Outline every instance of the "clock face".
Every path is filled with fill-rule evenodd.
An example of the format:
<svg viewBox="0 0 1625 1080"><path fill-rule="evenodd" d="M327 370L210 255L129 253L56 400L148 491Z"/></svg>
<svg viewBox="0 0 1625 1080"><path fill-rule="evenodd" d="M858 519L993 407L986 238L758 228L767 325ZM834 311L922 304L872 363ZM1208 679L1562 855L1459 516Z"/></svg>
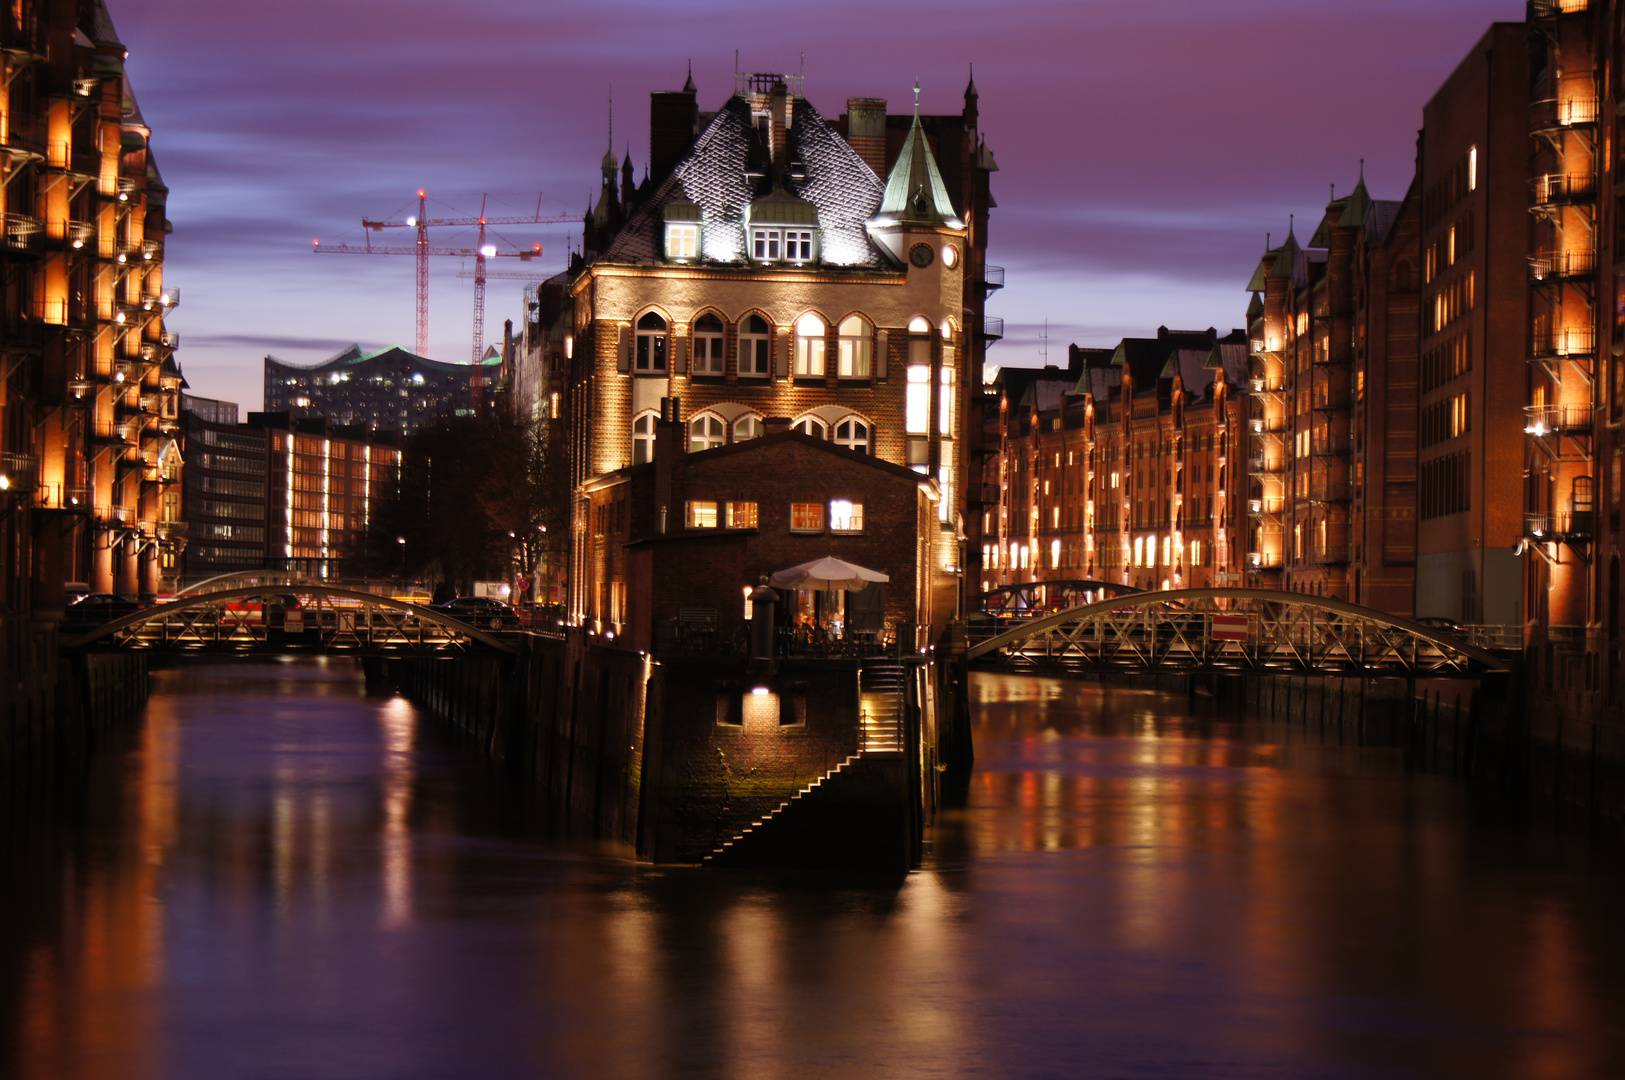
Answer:
<svg viewBox="0 0 1625 1080"><path fill-rule="evenodd" d="M921 243L913 246L910 252L910 260L914 266L921 268L928 267L934 260L934 252L929 245Z"/></svg>

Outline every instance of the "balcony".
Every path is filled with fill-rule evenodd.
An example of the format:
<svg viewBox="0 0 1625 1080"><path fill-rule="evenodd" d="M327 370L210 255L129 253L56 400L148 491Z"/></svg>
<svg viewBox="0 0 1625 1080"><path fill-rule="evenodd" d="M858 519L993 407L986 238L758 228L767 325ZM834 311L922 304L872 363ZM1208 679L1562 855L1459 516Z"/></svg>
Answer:
<svg viewBox="0 0 1625 1080"><path fill-rule="evenodd" d="M1284 416L1276 417L1256 417L1249 420L1249 431L1254 434L1270 434L1283 432L1286 427L1286 420Z"/></svg>
<svg viewBox="0 0 1625 1080"><path fill-rule="evenodd" d="M1250 517L1272 518L1277 517L1285 511L1285 500L1280 497L1260 497L1247 499L1247 512Z"/></svg>
<svg viewBox="0 0 1625 1080"><path fill-rule="evenodd" d="M156 523L156 534L160 540L170 540L186 537L189 533L189 523L185 521L173 520L169 521L160 521Z"/></svg>
<svg viewBox="0 0 1625 1080"><path fill-rule="evenodd" d="M1001 340L1004 335L1004 319L984 315L982 322L982 336L985 341L990 342Z"/></svg>
<svg viewBox="0 0 1625 1080"><path fill-rule="evenodd" d="M1595 178L1590 174L1576 174L1554 173L1535 177L1530 181L1532 210L1551 209L1594 200L1596 193Z"/></svg>
<svg viewBox="0 0 1625 1080"><path fill-rule="evenodd" d="M1592 0L1529 0L1527 15L1529 21L1548 20L1570 15L1582 14L1591 10L1593 6Z"/></svg>
<svg viewBox="0 0 1625 1080"><path fill-rule="evenodd" d="M39 125L30 123L25 119L13 116L9 117L5 132L0 135L0 146L15 164L42 159L45 153L45 142Z"/></svg>
<svg viewBox="0 0 1625 1080"><path fill-rule="evenodd" d="M1524 516L1524 537L1537 542L1589 542L1594 536L1594 512L1587 507L1559 514L1547 512L1526 512Z"/></svg>
<svg viewBox="0 0 1625 1080"><path fill-rule="evenodd" d="M180 302L180 289L165 289L158 293L144 293L141 302L142 309L147 311L164 310L177 306Z"/></svg>
<svg viewBox="0 0 1625 1080"><path fill-rule="evenodd" d="M43 230L41 222L36 218L21 214L5 214L4 219L4 245L12 249L25 250L35 248L43 238Z"/></svg>
<svg viewBox="0 0 1625 1080"><path fill-rule="evenodd" d="M1280 552L1250 552L1247 557L1247 567L1254 570L1279 569L1282 565L1282 557Z"/></svg>
<svg viewBox="0 0 1625 1080"><path fill-rule="evenodd" d="M11 495L32 495L38 488L39 459L35 455L8 452L0 454L0 494Z"/></svg>
<svg viewBox="0 0 1625 1080"><path fill-rule="evenodd" d="M1529 257L1530 278L1537 283L1587 280L1595 276L1597 265L1597 253L1590 251L1569 251L1565 252L1545 252Z"/></svg>
<svg viewBox="0 0 1625 1080"><path fill-rule="evenodd" d="M1587 361L1594 359L1596 350L1596 335L1594 329L1587 327L1576 327L1543 334L1538 334L1531 340L1530 357L1531 362L1558 362L1566 360Z"/></svg>
<svg viewBox="0 0 1625 1080"><path fill-rule="evenodd" d="M1347 564L1350 560L1350 547L1346 544L1324 544L1314 546L1311 550L1307 561L1316 565L1340 565Z"/></svg>
<svg viewBox="0 0 1625 1080"><path fill-rule="evenodd" d="M1548 99L1532 103L1530 107L1530 132L1535 135L1550 135L1573 129L1595 126L1599 117L1598 101L1594 96L1579 95L1571 97Z"/></svg>
<svg viewBox="0 0 1625 1080"><path fill-rule="evenodd" d="M41 485L35 495L35 506L37 510L57 511L67 513L89 513L91 508L91 495L89 487L58 484Z"/></svg>
<svg viewBox="0 0 1625 1080"><path fill-rule="evenodd" d="M977 282L981 287L985 296L1004 287L1005 281L1005 268L1001 266L985 265L978 276Z"/></svg>
<svg viewBox="0 0 1625 1080"><path fill-rule="evenodd" d="M1254 394L1278 394L1283 393L1285 389L1284 380L1277 378L1270 379L1255 377L1248 380L1249 391Z"/></svg>
<svg viewBox="0 0 1625 1080"><path fill-rule="evenodd" d="M1590 435L1593 427L1594 411L1590 405L1537 405L1525 407L1526 422L1524 430L1526 434L1539 438L1549 434L1570 435Z"/></svg>
<svg viewBox="0 0 1625 1080"><path fill-rule="evenodd" d="M1284 469L1284 460L1277 458L1268 458L1264 456L1255 456L1248 459L1248 469L1250 475L1263 476L1272 476L1280 474Z"/></svg>

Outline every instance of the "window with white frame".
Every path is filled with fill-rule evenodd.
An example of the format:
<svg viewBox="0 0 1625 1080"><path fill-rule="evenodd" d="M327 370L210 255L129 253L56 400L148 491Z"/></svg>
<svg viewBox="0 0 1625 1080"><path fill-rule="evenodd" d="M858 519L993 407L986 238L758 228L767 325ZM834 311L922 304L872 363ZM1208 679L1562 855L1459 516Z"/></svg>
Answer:
<svg viewBox="0 0 1625 1080"><path fill-rule="evenodd" d="M765 431L761 417L754 414L747 414L736 419L732 427L734 443L761 437Z"/></svg>
<svg viewBox="0 0 1625 1080"><path fill-rule="evenodd" d="M635 363L635 370L639 372L665 372L667 367L667 325L661 315L650 311L639 319L637 325Z"/></svg>
<svg viewBox="0 0 1625 1080"><path fill-rule="evenodd" d="M752 231L752 252L754 260L758 262L780 262L783 246L783 231L779 229L755 228Z"/></svg>
<svg viewBox="0 0 1625 1080"><path fill-rule="evenodd" d="M929 375L930 369L928 364L911 363L907 370L907 378L905 408L906 431L910 434L927 434L929 429L929 402L930 392Z"/></svg>
<svg viewBox="0 0 1625 1080"><path fill-rule="evenodd" d="M691 529L700 528L717 528L719 523L718 506L717 501L701 501L689 500L687 504L687 527Z"/></svg>
<svg viewBox="0 0 1625 1080"><path fill-rule="evenodd" d="M650 411L636 418L633 425L632 447L633 451L632 464L636 465L652 461L654 449L656 414Z"/></svg>
<svg viewBox="0 0 1625 1080"><path fill-rule="evenodd" d="M813 260L813 231L791 229L784 232L784 259L792 263L805 263Z"/></svg>
<svg viewBox="0 0 1625 1080"><path fill-rule="evenodd" d="M863 504L837 498L830 503L830 527L833 532L854 533L863 531Z"/></svg>
<svg viewBox="0 0 1625 1080"><path fill-rule="evenodd" d="M953 391L954 377L954 370L946 361L940 371L941 388L939 398L939 432L943 435L952 435L952 430L954 395Z"/></svg>
<svg viewBox="0 0 1625 1080"><path fill-rule="evenodd" d="M695 224L667 223L666 228L666 244L667 258L671 260L691 260L697 257L699 242L699 226Z"/></svg>
<svg viewBox="0 0 1625 1080"><path fill-rule="evenodd" d="M695 321L693 328L693 360L690 371L697 375L721 375L725 373L725 334L723 324L715 314L707 313Z"/></svg>
<svg viewBox="0 0 1625 1080"><path fill-rule="evenodd" d="M838 445L865 453L870 453L871 433L869 425L863 421L855 418L849 418L838 423L835 428L834 442Z"/></svg>
<svg viewBox="0 0 1625 1080"><path fill-rule="evenodd" d="M711 414L703 414L694 418L689 425L689 443L688 448L690 452L698 452L722 446L725 441L725 426L720 418Z"/></svg>
<svg viewBox="0 0 1625 1080"><path fill-rule="evenodd" d="M869 378L870 372L872 345L869 326L861 316L852 315L842 321L838 328L838 352L837 375L841 378Z"/></svg>
<svg viewBox="0 0 1625 1080"><path fill-rule="evenodd" d="M794 423L792 430L826 441L828 437L828 429L826 423L814 416L809 415L798 420Z"/></svg>
<svg viewBox="0 0 1625 1080"><path fill-rule="evenodd" d="M794 352L794 376L822 377L825 373L825 324L816 314L808 313L797 319Z"/></svg>
<svg viewBox="0 0 1625 1080"><path fill-rule="evenodd" d="M767 377L770 373L771 339L771 328L766 319L759 315L751 314L740 324L739 339L738 374L742 377Z"/></svg>

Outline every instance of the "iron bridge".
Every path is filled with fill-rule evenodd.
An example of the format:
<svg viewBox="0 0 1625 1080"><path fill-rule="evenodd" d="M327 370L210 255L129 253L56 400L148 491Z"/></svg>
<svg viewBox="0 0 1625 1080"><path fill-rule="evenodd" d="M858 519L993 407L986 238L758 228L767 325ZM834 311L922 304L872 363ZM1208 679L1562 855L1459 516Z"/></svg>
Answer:
<svg viewBox="0 0 1625 1080"><path fill-rule="evenodd" d="M1510 670L1505 660L1450 633L1383 612L1340 601L1277 590L1212 588L1137 593L1085 604L973 638L965 658L1009 670L1080 673L1107 671L1282 673L1342 676L1469 677Z"/></svg>
<svg viewBox="0 0 1625 1080"><path fill-rule="evenodd" d="M996 615L1034 609L1037 605L1037 593L1042 590L1047 603L1054 604L1056 600L1073 601L1066 606L1073 606L1079 601L1087 603L1095 599L1135 594L1145 591L1125 584L1086 579L1063 579L1020 583L998 587L981 594L976 599L977 610Z"/></svg>
<svg viewBox="0 0 1625 1080"><path fill-rule="evenodd" d="M108 648L185 653L310 653L367 655L453 654L484 649L513 653L516 647L499 633L477 627L427 607L359 590L283 579L180 597L148 607L71 637L65 635L62 646L71 649ZM297 619L271 605L253 602L267 596L288 594L299 598Z"/></svg>

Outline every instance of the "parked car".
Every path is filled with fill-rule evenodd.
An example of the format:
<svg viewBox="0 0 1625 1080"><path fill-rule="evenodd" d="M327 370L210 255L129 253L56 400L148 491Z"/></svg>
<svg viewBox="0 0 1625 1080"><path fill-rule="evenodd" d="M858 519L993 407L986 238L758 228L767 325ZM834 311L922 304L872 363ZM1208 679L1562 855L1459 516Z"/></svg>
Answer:
<svg viewBox="0 0 1625 1080"><path fill-rule="evenodd" d="M66 623L71 627L89 629L141 610L145 605L122 596L106 593L91 593L72 603L66 610Z"/></svg>
<svg viewBox="0 0 1625 1080"><path fill-rule="evenodd" d="M514 608L490 597L458 597L446 602L430 606L430 610L455 618L476 627L497 630L520 628L521 620Z"/></svg>

